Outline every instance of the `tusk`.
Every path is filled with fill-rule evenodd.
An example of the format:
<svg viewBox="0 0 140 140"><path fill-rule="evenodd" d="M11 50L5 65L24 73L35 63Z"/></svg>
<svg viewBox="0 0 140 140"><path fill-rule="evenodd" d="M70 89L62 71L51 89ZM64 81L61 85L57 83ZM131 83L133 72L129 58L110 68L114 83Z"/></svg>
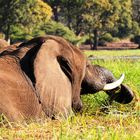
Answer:
<svg viewBox="0 0 140 140"><path fill-rule="evenodd" d="M119 80L116 81L112 83L106 84L103 89L104 91L105 89L105 91L114 89L119 86L120 86L124 79L125 75L123 74L122 74Z"/></svg>

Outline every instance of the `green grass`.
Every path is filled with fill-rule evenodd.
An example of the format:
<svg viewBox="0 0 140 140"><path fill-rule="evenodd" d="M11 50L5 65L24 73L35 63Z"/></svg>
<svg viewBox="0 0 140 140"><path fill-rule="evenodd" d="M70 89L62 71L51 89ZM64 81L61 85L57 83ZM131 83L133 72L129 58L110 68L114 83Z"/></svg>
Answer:
<svg viewBox="0 0 140 140"><path fill-rule="evenodd" d="M108 114L102 112L102 109L105 105L107 101L108 97L104 92L100 92L96 94L92 95L87 95L82 96L83 103L84 105L83 112L78 114L77 115L62 121L52 120L47 119L42 121L38 123L37 122L33 122L29 124L23 123L25 124L11 124L10 122L6 123L1 123L0 132L0 139L6 139L10 140L14 139L18 139L22 140L27 139L31 140L38 139L69 140L128 140L140 140L140 98L139 100L140 94L140 60L125 60L119 59L111 60L95 60L91 62L94 64L98 64L107 68L111 70L117 79L122 74L120 73L125 73L125 78L124 83L130 86L135 93L136 96L132 103L125 105L119 104L115 102L110 106L106 106L108 109ZM100 51L90 52L92 51L84 52L88 55L105 56L109 56L134 55L140 55L139 49L134 51Z"/></svg>
<svg viewBox="0 0 140 140"><path fill-rule="evenodd" d="M139 56L140 56L140 49L136 50L105 50L91 51L84 51L84 53L88 56L92 55L95 56L136 56L134 55Z"/></svg>

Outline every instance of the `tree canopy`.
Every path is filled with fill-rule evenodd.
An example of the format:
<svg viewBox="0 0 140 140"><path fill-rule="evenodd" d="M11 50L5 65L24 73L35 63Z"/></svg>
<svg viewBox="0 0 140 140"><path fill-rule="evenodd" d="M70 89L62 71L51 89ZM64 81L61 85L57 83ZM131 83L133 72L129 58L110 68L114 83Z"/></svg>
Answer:
<svg viewBox="0 0 140 140"><path fill-rule="evenodd" d="M86 26L85 27L85 31L89 33L89 34L93 33L94 35L94 48L95 50L98 44L98 36L99 32L102 33L106 31L108 31L113 28L116 22L119 18L119 14L120 10L121 9L120 4L118 0L87 0L87 2L84 6L85 12L83 14L83 18L85 22Z"/></svg>
<svg viewBox="0 0 140 140"><path fill-rule="evenodd" d="M23 28L28 33L32 31L33 27L40 25L43 22L52 16L52 14L51 7L47 4L45 3L41 0L28 0L24 1L16 0L0 0L0 31L6 34L6 39L10 38L10 36L12 33L12 29L16 26Z"/></svg>
<svg viewBox="0 0 140 140"><path fill-rule="evenodd" d="M54 34L59 35L64 37L72 42L77 42L78 38L83 40L89 36L88 38L92 44L93 48L96 49L99 41L102 39L109 41L114 40L111 38L124 38L129 37L140 34L140 27L138 15L138 10L134 7L138 6L137 0L104 0L28 0L24 1L16 0L0 0L0 32L4 32L6 39L11 38L14 40L23 39L28 39L34 36L41 34ZM73 39L76 38L76 41Z"/></svg>

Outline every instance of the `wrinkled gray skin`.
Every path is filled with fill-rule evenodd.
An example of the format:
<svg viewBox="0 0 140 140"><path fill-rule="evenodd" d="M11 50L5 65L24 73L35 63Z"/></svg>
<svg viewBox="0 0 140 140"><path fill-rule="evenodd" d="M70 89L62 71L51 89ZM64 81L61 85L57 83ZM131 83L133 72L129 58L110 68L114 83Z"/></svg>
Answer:
<svg viewBox="0 0 140 140"><path fill-rule="evenodd" d="M82 87L81 94L86 94L90 93L91 94L96 93L103 90L103 86L104 88L105 84L115 82L113 81L117 81L116 80L112 73L107 69L98 65L92 65L89 63L87 64L86 73L84 79L82 83ZM115 100L117 102L124 104L130 103L132 100L134 96L134 95L131 89L127 86L123 84L121 84L119 88L118 86L116 89L108 91L104 91L109 95L111 101Z"/></svg>

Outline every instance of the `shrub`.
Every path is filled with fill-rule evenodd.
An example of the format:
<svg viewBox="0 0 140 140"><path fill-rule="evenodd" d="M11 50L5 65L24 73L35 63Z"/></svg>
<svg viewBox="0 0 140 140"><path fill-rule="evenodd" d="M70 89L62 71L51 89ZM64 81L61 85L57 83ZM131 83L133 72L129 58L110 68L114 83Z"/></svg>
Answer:
<svg viewBox="0 0 140 140"><path fill-rule="evenodd" d="M139 49L140 47L140 35L136 35L138 36L133 36L135 37L131 39L131 41L137 44L139 44Z"/></svg>
<svg viewBox="0 0 140 140"><path fill-rule="evenodd" d="M39 27L32 30L32 31L30 34L28 30L21 26L16 26L12 28L12 32L11 37L12 42L16 42L23 41L30 39L34 37L47 35L55 35L60 36L64 38L72 43L76 45L79 45L83 43L87 38L87 36L79 37L81 36L76 36L74 32L67 27L60 23L55 22L55 21L50 20L48 21Z"/></svg>
<svg viewBox="0 0 140 140"><path fill-rule="evenodd" d="M0 32L0 39L4 39L5 37L4 33Z"/></svg>
<svg viewBox="0 0 140 140"><path fill-rule="evenodd" d="M110 33L106 33L99 39L102 40L103 40L107 42L112 42L113 40L113 38L111 34Z"/></svg>
<svg viewBox="0 0 140 140"><path fill-rule="evenodd" d="M47 22L39 28L35 30L34 29L33 35L35 36L39 36L41 32L41 34L55 35L63 37L67 40L74 44L79 44L83 42L84 41L86 41L81 37L76 36L74 32L67 27L65 26L61 23L56 22L51 20L50 20Z"/></svg>
<svg viewBox="0 0 140 140"><path fill-rule="evenodd" d="M114 40L111 34L110 33L106 33L100 37L99 40L98 45L101 46L106 46L106 42L113 42Z"/></svg>

